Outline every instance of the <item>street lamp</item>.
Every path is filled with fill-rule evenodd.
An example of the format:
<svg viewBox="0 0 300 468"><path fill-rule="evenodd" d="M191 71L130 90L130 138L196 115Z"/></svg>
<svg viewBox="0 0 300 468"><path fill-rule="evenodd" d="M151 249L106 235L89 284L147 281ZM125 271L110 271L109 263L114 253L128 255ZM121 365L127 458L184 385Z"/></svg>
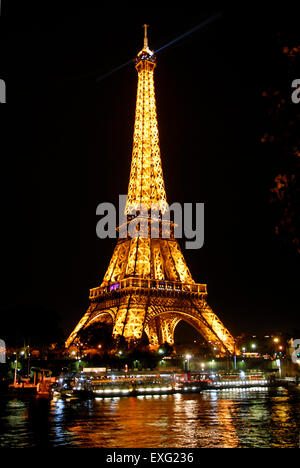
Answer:
<svg viewBox="0 0 300 468"><path fill-rule="evenodd" d="M187 371L189 371L189 360L190 360L192 356L189 354L188 354L184 357L186 357L187 367Z"/></svg>
<svg viewBox="0 0 300 468"><path fill-rule="evenodd" d="M14 371L14 386L16 386L17 374L18 362L17 358L17 354L16 352L14 353L16 356L16 358L14 362L15 366Z"/></svg>

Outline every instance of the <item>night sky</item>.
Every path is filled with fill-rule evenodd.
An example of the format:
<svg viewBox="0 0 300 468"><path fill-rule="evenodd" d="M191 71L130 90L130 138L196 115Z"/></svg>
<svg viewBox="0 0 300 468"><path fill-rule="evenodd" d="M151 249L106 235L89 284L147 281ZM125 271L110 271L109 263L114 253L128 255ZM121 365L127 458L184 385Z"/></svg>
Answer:
<svg viewBox="0 0 300 468"><path fill-rule="evenodd" d="M137 72L132 64L97 82L98 77L133 58L143 45L143 23L149 24L149 47L155 50L221 10L217 8L195 9L190 2L184 9L160 9L153 4L148 10L121 7L103 8L103 1L91 8L63 6L55 2L34 7L27 2L17 7L3 1L0 22L0 77L7 83L7 104L0 106L1 122L1 198L2 272L1 313L25 310L31 320L41 307L45 327L52 313L58 313L66 337L87 309L89 288L99 285L107 268L116 240L96 238L96 206L103 201L117 203L119 194L127 193L130 167L137 81ZM261 93L266 89L276 87L286 90L292 85L280 52L279 39L300 35L291 12L278 11L270 15L252 7L248 10L222 10L222 18L158 53L155 80L162 160L168 202L205 202L205 243L203 249L183 251L195 281L208 284L208 302L233 334L290 330L299 327L299 255L276 239L270 214L269 191L275 175L280 171L280 161L260 143L269 119Z"/></svg>

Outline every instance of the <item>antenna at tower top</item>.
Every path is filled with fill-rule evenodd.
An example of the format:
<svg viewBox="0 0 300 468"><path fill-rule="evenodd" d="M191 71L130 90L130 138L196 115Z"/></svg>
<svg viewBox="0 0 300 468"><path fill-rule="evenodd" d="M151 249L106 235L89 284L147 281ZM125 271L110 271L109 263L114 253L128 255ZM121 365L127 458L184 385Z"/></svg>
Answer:
<svg viewBox="0 0 300 468"><path fill-rule="evenodd" d="M145 24L143 25L144 31L144 49L148 49L148 44L147 29L149 25Z"/></svg>

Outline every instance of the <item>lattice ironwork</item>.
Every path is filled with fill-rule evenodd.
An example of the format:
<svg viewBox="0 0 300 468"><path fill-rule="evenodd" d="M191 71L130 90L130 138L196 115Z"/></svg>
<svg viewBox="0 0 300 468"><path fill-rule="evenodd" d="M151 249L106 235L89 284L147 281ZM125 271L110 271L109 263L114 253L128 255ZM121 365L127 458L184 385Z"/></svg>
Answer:
<svg viewBox="0 0 300 468"><path fill-rule="evenodd" d="M236 352L234 339L220 320L206 302L207 291L205 285L195 283L171 228L168 238L162 236L150 237L151 227L157 222L157 233L162 233L166 227L161 218L161 214L168 211L161 161L154 87L154 69L156 65L156 59L153 53L148 47L148 39L145 35L144 47L136 57L136 68L138 72L138 82L131 168L127 201L125 212L129 220L146 210L145 228L132 238L128 235L119 239L101 285L90 290L91 305L66 342L67 347L76 341L78 332L96 321L113 321L113 337L124 336L128 341L142 338L143 331L147 334L150 344L155 347L165 342L174 344L174 331L180 320L186 321L199 331L212 346L216 346L221 354L232 354ZM154 207L159 215L158 219L153 218L150 209Z"/></svg>
<svg viewBox="0 0 300 468"><path fill-rule="evenodd" d="M138 83L133 143L132 159L127 201L125 213L129 214L156 206L163 213L168 210L161 160L160 151L154 85L154 69L156 64L153 53L148 48L141 51L144 55L137 58Z"/></svg>

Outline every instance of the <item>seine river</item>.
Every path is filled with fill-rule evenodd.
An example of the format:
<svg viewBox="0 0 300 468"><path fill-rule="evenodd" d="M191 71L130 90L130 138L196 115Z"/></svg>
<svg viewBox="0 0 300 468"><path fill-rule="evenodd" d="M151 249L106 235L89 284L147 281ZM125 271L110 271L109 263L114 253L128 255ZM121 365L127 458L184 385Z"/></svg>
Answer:
<svg viewBox="0 0 300 468"><path fill-rule="evenodd" d="M300 386L289 389L280 388L266 389L208 391L201 394L179 394L163 396L147 396L100 399L82 401L74 400L49 400L36 398L12 399L0 398L0 447L85 447L128 448L177 448L218 447L231 448L240 447L295 448L299 447L300 418Z"/></svg>

